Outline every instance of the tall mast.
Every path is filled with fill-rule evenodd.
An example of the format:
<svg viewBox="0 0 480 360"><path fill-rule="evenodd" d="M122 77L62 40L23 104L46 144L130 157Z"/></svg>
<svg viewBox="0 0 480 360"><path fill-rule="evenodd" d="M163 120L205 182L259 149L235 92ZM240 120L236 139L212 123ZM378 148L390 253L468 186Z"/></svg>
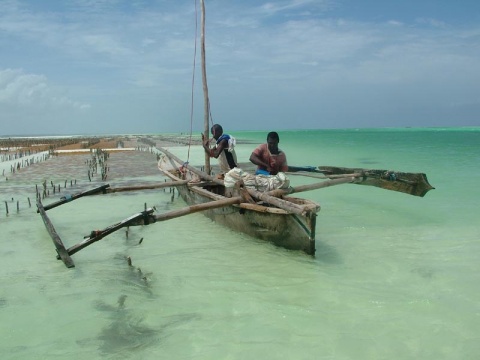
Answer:
<svg viewBox="0 0 480 360"><path fill-rule="evenodd" d="M204 0L200 0L201 8L201 54L202 76L203 87L204 101L204 133L205 139L208 139L210 135L209 126L209 112L210 114L208 91L206 71L205 48L205 7ZM209 154L205 154L205 172L210 175L211 171L210 162L210 158Z"/></svg>

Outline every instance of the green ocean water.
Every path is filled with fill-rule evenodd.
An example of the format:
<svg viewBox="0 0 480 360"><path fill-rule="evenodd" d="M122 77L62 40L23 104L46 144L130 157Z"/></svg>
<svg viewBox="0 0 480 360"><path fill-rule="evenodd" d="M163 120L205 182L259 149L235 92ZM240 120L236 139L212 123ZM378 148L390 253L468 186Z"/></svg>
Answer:
<svg viewBox="0 0 480 360"><path fill-rule="evenodd" d="M480 359L480 262L479 189L480 169L480 128L451 128L413 129L384 129L280 131L280 146L286 153L290 165L328 165L426 173L434 189L421 198L371 187L349 184L298 194L320 203L321 207L317 222L317 253L315 257L282 249L216 225L200 213L144 227L130 228L128 236L122 230L72 256L77 267L69 269L55 259L54 247L39 215L31 208L14 209L16 199L34 198L34 186L47 176L62 179L61 170L52 175L50 160L26 169L22 180L0 178L1 206L6 200L10 205L10 214L0 211L0 253L2 259L0 297L0 352L2 359L159 359ZM167 191L159 190L83 198L48 212L63 240L70 246L78 242L93 229L105 227L144 209L144 204L156 207L158 212L182 208L185 204ZM265 141L266 132L238 132L225 130L240 140L236 153L240 162L246 162L255 144ZM125 175L112 182L164 181L160 174ZM204 156L200 147L191 147L189 161L199 165ZM292 185L312 183L315 179L291 176ZM187 148L173 146L170 150L184 159L187 155ZM133 267L127 265L126 256L131 256Z"/></svg>

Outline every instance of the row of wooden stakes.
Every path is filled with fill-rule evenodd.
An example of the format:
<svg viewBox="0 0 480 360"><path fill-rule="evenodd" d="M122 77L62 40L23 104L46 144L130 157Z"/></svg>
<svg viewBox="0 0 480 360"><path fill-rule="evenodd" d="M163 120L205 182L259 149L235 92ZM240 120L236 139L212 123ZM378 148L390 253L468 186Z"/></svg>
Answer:
<svg viewBox="0 0 480 360"><path fill-rule="evenodd" d="M51 180L51 188L47 188L47 184L46 179L42 184L42 191L36 183L35 188L36 188L35 193L36 198L40 198L45 199L52 194L61 193L61 184L54 184ZM6 215L9 215L11 211L11 204L9 207L9 203L15 203L15 198L12 196L10 201L4 200ZM20 212L21 206L21 201L17 199L16 202L16 213ZM74 187L77 183L77 179L73 180L70 180L70 187ZM28 208L32 208L32 203L30 197L27 197ZM65 180L63 188L67 188L68 180Z"/></svg>

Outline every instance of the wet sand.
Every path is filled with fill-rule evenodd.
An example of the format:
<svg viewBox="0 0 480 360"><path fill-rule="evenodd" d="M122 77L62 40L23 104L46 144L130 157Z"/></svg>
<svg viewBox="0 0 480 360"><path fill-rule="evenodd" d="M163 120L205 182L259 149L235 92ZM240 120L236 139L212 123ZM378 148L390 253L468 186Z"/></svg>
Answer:
<svg viewBox="0 0 480 360"><path fill-rule="evenodd" d="M4 141L2 153L5 159L8 155L14 156L13 160L4 161L0 187L8 199L15 197L17 193L24 191L35 195L37 189L43 192L43 183L46 181L49 197L54 196L53 186L58 197L58 192L75 192L96 186L100 183L109 183L113 187L133 185L138 185L160 180L160 174L157 166L158 156L150 150L153 145L163 147L184 146L185 139L181 138L162 136L134 136L136 137L99 138L92 142L89 149L85 149L85 140L65 144L67 139L55 139L49 142L50 150L52 146L57 150L63 150L67 152L50 151L50 155L45 152L46 156L38 159L42 153L40 150L45 139L39 138L27 142L23 139L16 139L9 142L9 148L5 149ZM95 149L104 149L108 154L107 160L102 166L96 158L97 165L96 172L92 171L92 163L95 158ZM101 166L106 167L106 176L102 177ZM118 147L119 142L125 151Z"/></svg>

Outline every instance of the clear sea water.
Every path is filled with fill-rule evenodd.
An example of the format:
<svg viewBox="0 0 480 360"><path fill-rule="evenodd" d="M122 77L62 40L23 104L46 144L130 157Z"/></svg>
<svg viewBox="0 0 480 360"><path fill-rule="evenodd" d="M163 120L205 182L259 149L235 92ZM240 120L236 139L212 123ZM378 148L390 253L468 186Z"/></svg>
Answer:
<svg viewBox="0 0 480 360"><path fill-rule="evenodd" d="M99 178L89 183L83 157L57 157L25 168L11 176L9 163L1 163L9 180L0 176L0 280L0 355L2 359L379 359L480 359L480 186L480 128L444 128L440 129L387 129L280 131L280 144L291 165L329 165L426 173L435 189L422 198L370 187L349 184L298 194L318 202L322 208L317 219L317 253L314 258L299 252L285 250L216 225L199 213L147 226L118 231L72 256L77 267L68 270L56 257L54 246L34 205L35 187L45 180L62 185L61 193L44 198L45 205L66 194L99 185ZM161 212L182 208L185 204L167 189L85 197L46 212L68 248L81 241L91 230L102 229L144 209L145 203ZM165 181L156 170L156 156L146 153L131 161L144 162L141 170L132 174L111 159L111 175L107 182L113 187L144 182ZM246 161L255 144L265 141L266 132L231 132L235 137L252 141L237 146L238 161ZM200 164L203 158L201 147L192 147L189 162ZM311 183L315 179L291 176L292 185ZM186 147L171 148L172 152L186 159ZM70 179L76 179L78 184L70 186ZM133 267L126 264L130 255Z"/></svg>

